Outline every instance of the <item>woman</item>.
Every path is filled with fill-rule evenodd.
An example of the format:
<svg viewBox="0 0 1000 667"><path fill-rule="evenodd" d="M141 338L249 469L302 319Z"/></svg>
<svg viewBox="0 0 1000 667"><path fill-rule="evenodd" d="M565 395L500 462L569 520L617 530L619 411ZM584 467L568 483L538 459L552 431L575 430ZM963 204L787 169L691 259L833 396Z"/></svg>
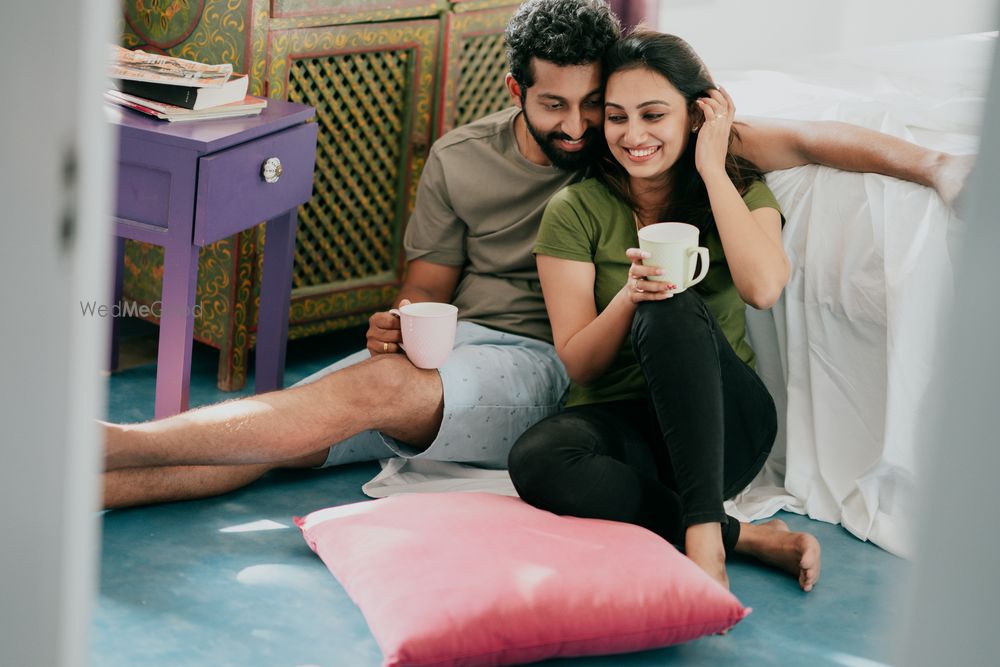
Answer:
<svg viewBox="0 0 1000 667"><path fill-rule="evenodd" d="M517 490L526 501L557 513L632 522L651 529L681 548L698 565L727 588L726 555L742 552L792 572L806 592L817 583L820 567L820 545L812 535L790 532L781 520L762 525L742 524L724 515L723 501L743 489L763 466L777 432L774 402L752 368L753 354L745 338L744 304L767 309L777 300L789 277L789 262L782 247L780 209L755 166L730 154L734 108L729 95L715 87L702 61L682 39L658 33L638 32L619 41L605 58L605 125L607 148L596 177L564 189L547 206L534 250L556 347L573 381L565 411L538 424L521 437L510 454L509 469ZM675 294L676 285L648 279L662 271L641 263L646 255L637 249L637 229L664 220L683 221L700 227L700 245L709 247L711 260L707 278L697 286Z"/></svg>

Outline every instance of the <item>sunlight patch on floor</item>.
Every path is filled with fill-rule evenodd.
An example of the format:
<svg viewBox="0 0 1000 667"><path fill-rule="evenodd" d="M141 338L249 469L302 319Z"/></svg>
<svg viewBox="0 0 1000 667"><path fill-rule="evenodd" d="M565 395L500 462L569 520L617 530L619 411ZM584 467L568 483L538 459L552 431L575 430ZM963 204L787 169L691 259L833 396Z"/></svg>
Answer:
<svg viewBox="0 0 1000 667"><path fill-rule="evenodd" d="M290 528L290 526L268 519L264 519L256 521L227 527L219 529L219 532L226 533L237 533L254 532L285 529Z"/></svg>

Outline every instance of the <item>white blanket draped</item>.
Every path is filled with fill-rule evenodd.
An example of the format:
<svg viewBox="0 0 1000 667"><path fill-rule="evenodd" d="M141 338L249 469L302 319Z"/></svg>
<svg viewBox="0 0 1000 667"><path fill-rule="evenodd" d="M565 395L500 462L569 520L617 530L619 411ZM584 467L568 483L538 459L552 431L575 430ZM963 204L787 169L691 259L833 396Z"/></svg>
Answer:
<svg viewBox="0 0 1000 667"><path fill-rule="evenodd" d="M915 436L927 427L923 420L940 322L948 316L956 248L963 226L932 190L890 178L810 166L769 174L767 180L786 213L784 240L794 271L781 301L770 311L748 313L748 326L761 374L778 403L781 425L773 454L759 477L726 508L732 515L745 520L763 518L783 509L843 525L855 535L903 556L911 555L910 523L914 513L913 491L917 482ZM851 122L953 153L975 152L989 64L997 33L882 48L819 59L778 72L719 72L716 78L731 92L740 115ZM392 460L364 490L375 498L400 491L483 490L514 494L509 478L501 471L476 471L456 465ZM920 476L921 484L933 484L932 472Z"/></svg>

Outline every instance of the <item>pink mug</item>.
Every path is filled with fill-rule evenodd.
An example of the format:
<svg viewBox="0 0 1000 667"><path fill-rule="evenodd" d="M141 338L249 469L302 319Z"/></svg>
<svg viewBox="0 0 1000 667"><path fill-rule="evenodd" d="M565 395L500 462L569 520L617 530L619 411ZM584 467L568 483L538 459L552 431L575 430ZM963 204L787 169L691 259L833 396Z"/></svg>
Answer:
<svg viewBox="0 0 1000 667"><path fill-rule="evenodd" d="M388 311L400 318L402 337L403 342L401 346L409 359L416 367L424 369L437 369L445 363L453 347L457 324L458 308L451 304L434 302L419 302L405 305L398 309Z"/></svg>

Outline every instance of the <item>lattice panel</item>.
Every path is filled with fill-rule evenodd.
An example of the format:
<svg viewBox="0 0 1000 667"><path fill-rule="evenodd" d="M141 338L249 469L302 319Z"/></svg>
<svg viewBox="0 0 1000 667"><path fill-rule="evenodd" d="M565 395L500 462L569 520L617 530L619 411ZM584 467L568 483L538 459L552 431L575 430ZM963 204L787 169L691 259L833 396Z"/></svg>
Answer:
<svg viewBox="0 0 1000 667"><path fill-rule="evenodd" d="M460 126L510 106L510 100L506 89L502 82L507 69L503 45L503 33L469 37L463 40L461 50L461 68L458 89L455 127Z"/></svg>
<svg viewBox="0 0 1000 667"><path fill-rule="evenodd" d="M300 208L293 278L293 287L309 287L383 274L395 269L393 250L397 204L403 193L399 185L399 169L402 161L406 94L411 53L403 49L344 54L290 61L288 100L315 106L319 125L314 196Z"/></svg>

